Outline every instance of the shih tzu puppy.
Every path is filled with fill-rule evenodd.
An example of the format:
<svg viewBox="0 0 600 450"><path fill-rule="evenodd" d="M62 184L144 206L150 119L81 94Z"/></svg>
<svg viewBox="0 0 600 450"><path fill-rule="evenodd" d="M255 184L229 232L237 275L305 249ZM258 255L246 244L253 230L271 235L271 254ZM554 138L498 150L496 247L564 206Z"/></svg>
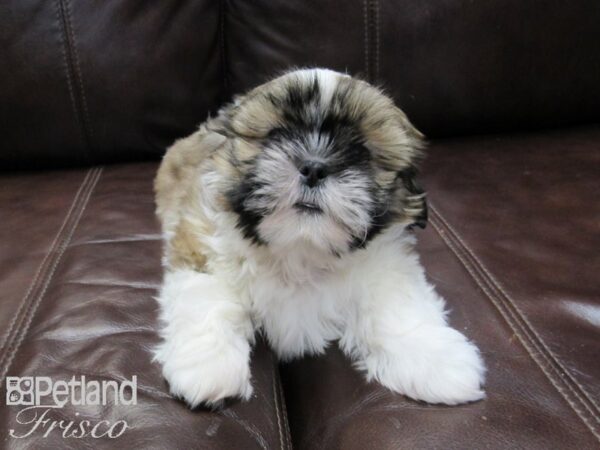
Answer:
<svg viewBox="0 0 600 450"><path fill-rule="evenodd" d="M415 180L422 136L387 96L370 84L330 70L314 69L290 72L248 92L224 108L189 137L177 141L166 154L155 181L157 209L165 237L165 280L159 295L163 341L154 353L173 394L186 400L189 405L214 405L228 397L250 398L252 389L249 361L255 332L260 329L277 355L283 360L323 352L331 341L337 341L342 350L367 377L394 391L430 403L457 404L481 399L485 369L477 348L447 323L444 302L427 281L414 249L415 240L409 228L424 225L427 217L425 195Z"/></svg>

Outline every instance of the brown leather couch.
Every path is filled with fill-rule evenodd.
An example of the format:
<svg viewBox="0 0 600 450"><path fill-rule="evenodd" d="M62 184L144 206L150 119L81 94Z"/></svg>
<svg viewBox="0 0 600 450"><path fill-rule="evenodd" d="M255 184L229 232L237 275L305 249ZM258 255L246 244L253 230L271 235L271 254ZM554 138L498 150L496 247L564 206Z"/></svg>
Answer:
<svg viewBox="0 0 600 450"><path fill-rule="evenodd" d="M407 449L476 449L588 449L600 447L600 205L600 3L596 0L551 1L327 0L169 0L146 2L139 0L7 0L0 3L0 371L3 385L0 412L0 445L7 448L38 448ZM219 411L191 410L169 395L158 366L150 361L150 348L158 342L154 296L161 279L161 242L153 204L152 182L160 156L174 139L186 134L234 95L293 65L327 67L359 74L384 86L432 142L422 171L431 204L429 227L419 234L421 255L429 277L449 302L451 322L480 346L488 367L485 401L457 407L432 406L411 401L366 381L337 350L280 366L266 346L259 342L253 352L254 397L247 403L232 401ZM49 410L46 423L22 437L36 423L18 414L23 407L7 405L5 376L45 376L61 381L84 375L91 380L125 380L137 375L137 405L66 406ZM125 420L130 427L118 438L63 438L61 424Z"/></svg>

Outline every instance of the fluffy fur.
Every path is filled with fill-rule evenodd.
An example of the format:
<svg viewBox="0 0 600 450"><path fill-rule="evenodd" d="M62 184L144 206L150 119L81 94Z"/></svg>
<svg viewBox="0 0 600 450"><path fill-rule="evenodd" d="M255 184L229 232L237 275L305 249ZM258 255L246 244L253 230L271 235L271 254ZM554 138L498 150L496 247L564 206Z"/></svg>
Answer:
<svg viewBox="0 0 600 450"><path fill-rule="evenodd" d="M155 181L157 208L165 236L165 277L160 297L163 342L154 352L173 393L192 405L214 405L228 397L250 398L252 390L249 362L254 332L260 328L281 360L320 353L335 340L365 375L394 391L432 403L458 404L483 398L484 366L476 347L447 324L443 301L428 283L414 250L414 238L409 228L426 224L425 195L415 181L422 137L390 99L370 84L332 71L315 69L290 72L241 96L187 138L177 141L167 152Z"/></svg>

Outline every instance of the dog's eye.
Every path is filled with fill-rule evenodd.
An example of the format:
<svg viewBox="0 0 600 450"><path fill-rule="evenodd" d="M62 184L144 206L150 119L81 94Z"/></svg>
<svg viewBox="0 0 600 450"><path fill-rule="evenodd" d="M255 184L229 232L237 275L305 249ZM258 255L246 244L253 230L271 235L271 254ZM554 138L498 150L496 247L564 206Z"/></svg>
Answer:
<svg viewBox="0 0 600 450"><path fill-rule="evenodd" d="M272 129L271 129L267 135L267 138L276 138L281 137L286 134L286 130L282 127L277 127Z"/></svg>
<svg viewBox="0 0 600 450"><path fill-rule="evenodd" d="M349 146L344 154L344 161L346 165L351 166L360 165L365 164L369 162L371 158L371 154L369 150L361 143L357 143Z"/></svg>
<svg viewBox="0 0 600 450"><path fill-rule="evenodd" d="M371 157L370 151L362 144L353 144L338 148L332 152L330 161L329 161L331 173L340 173L349 169L355 170L368 169L370 163Z"/></svg>

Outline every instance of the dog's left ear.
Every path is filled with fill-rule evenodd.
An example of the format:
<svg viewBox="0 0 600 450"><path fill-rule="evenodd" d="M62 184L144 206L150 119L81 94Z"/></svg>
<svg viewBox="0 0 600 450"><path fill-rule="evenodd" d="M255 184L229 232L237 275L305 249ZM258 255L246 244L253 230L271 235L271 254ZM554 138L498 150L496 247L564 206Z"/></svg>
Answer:
<svg viewBox="0 0 600 450"><path fill-rule="evenodd" d="M402 110L396 107L396 117L405 134L408 146L411 147L409 151L410 157L410 165L398 172L399 183L403 186L403 197L401 214L403 222L407 223L407 227L411 229L417 226L424 229L426 225L428 217L428 209L425 190L420 185L417 181L418 170L418 166L424 156L422 151L425 146L425 137L420 131L416 129Z"/></svg>
<svg viewBox="0 0 600 450"><path fill-rule="evenodd" d="M428 209L425 190L418 184L416 179L418 171L414 165L408 168L398 172L399 183L401 183L404 195L400 213L402 217L402 221L407 223L407 228L411 229L417 226L424 229L426 225L428 217Z"/></svg>

